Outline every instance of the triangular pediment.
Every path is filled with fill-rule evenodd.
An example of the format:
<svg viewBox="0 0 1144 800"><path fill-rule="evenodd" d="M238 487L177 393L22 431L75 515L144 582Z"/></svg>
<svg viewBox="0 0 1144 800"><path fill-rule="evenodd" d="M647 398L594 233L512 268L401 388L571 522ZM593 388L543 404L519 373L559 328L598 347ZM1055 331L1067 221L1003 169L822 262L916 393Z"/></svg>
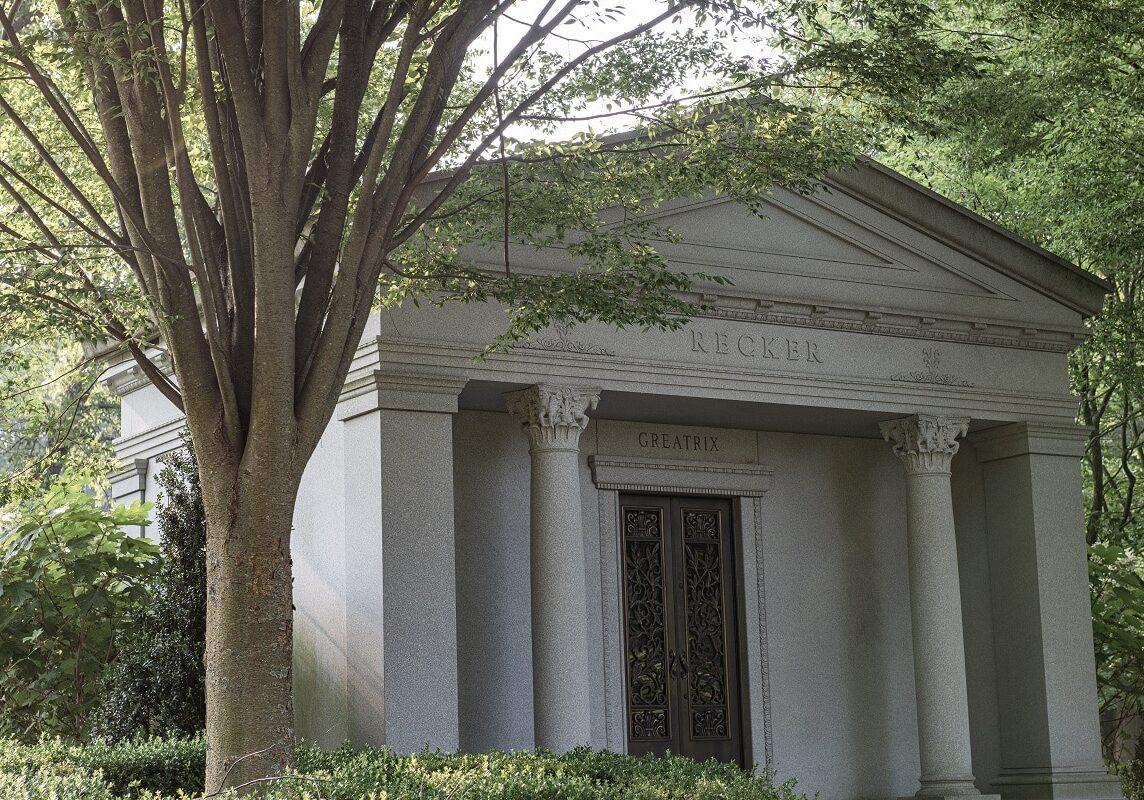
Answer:
<svg viewBox="0 0 1144 800"><path fill-rule="evenodd" d="M810 198L785 193L765 201L758 214L726 198L696 203L656 214L657 220L681 236L682 242L659 241L658 247L669 261L691 271L727 273L737 285L755 284L754 276L787 276L824 282L987 297L1004 295L985 275L974 276L900 240L893 239Z"/></svg>
<svg viewBox="0 0 1144 800"><path fill-rule="evenodd" d="M672 201L646 215L669 232L655 243L671 267L681 271L724 276L731 284L699 284L699 293L727 296L735 303L778 302L845 309L874 314L893 313L925 322L932 317L961 320L976 331L995 322L1030 330L1046 328L1080 331L1082 314L1098 309L1102 290L1098 280L881 166L869 165L831 178L828 187L808 195L777 189L765 197L757 212L723 195ZM512 268L524 271L568 271L580 266L562 248L513 245L509 252ZM503 265L503 250L495 246L467 251L471 257L494 268Z"/></svg>

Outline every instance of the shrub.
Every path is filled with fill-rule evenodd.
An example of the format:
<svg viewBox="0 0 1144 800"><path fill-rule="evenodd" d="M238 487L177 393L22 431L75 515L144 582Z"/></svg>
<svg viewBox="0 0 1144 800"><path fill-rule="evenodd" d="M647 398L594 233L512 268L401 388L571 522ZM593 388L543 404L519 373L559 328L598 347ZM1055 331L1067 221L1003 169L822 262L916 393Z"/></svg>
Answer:
<svg viewBox="0 0 1144 800"><path fill-rule="evenodd" d="M83 775L89 782L104 784L110 798L134 797L148 791L174 796L180 791L201 792L205 765L205 745L202 736L188 739L141 739L130 742L113 744L98 742L80 745L56 739L42 739L35 744L24 745L13 740L0 740L0 776L7 774L38 774ZM70 795L61 793L61 798L71 799ZM45 786L52 785L37 778ZM0 797L9 797L0 791Z"/></svg>
<svg viewBox="0 0 1144 800"><path fill-rule="evenodd" d="M1116 771L1121 780L1122 789L1125 800L1144 800L1144 760L1136 760L1118 765Z"/></svg>
<svg viewBox="0 0 1144 800"><path fill-rule="evenodd" d="M383 749L356 750L346 746L330 753L304 746L298 749L298 776L268 783L261 797L271 800L361 800L368 798L391 798L496 800L801 800L790 782L775 786L772 775L751 775L734 766L710 762L701 764L682 757L632 757L582 748L562 756L544 753L445 754L427 751L411 756L397 756ZM31 746L0 742L0 786L31 787L18 796L33 800L115 800L122 797L168 798L180 789L190 793L200 792L204 752L201 738L190 740L156 740L82 747L47 741ZM83 772L93 787L75 778Z"/></svg>
<svg viewBox="0 0 1144 800"><path fill-rule="evenodd" d="M145 506L103 508L99 501L85 492L82 480L62 478L43 496L10 513L0 524L0 735L34 738L45 733L75 738L85 735L88 713L95 700L99 677L114 655L113 632L135 617L147 602L146 579L155 572L158 552L153 543L124 534L122 526L147 524Z"/></svg>
<svg viewBox="0 0 1144 800"><path fill-rule="evenodd" d="M150 583L151 603L135 624L117 635L118 658L106 675L99 705L92 718L92 735L109 743L139 736L191 736L205 727L204 659L206 602L205 552L206 536L204 512L196 464L188 441L185 449L172 453L157 479L163 494L156 513L162 557L158 575Z"/></svg>
<svg viewBox="0 0 1144 800"><path fill-rule="evenodd" d="M11 773L0 772L0 797L9 798L25 798L29 800L116 800L109 787L96 776L82 772L61 772L42 768L31 772Z"/></svg>

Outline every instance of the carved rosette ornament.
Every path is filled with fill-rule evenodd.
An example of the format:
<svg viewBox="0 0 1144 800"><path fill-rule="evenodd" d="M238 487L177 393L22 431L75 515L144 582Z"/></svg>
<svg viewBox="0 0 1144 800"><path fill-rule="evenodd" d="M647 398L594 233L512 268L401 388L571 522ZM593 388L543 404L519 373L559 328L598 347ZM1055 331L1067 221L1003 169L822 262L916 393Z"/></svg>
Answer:
<svg viewBox="0 0 1144 800"><path fill-rule="evenodd" d="M969 418L918 414L905 418L880 423L879 427L885 440L891 444L895 454L902 459L907 474L942 473L949 474L952 459L959 449L958 437L968 433Z"/></svg>
<svg viewBox="0 0 1144 800"><path fill-rule="evenodd" d="M595 409L601 396L598 388L559 386L541 384L505 394L509 413L520 422L528 436L532 450L577 450L580 435L589 422L587 411Z"/></svg>

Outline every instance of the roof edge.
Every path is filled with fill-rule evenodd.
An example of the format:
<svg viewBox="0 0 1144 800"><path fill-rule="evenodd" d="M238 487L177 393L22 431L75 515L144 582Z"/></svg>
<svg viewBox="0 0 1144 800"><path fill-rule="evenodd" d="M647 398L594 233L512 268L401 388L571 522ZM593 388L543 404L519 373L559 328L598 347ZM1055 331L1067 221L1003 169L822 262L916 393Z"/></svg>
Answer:
<svg viewBox="0 0 1144 800"><path fill-rule="evenodd" d="M962 251L1086 316L1093 316L1101 311L1106 295L1115 288L1102 278L981 216L898 172L871 159L863 159L850 169L830 173L822 182L829 188L838 188L858 197L865 203L878 208L950 246Z"/></svg>

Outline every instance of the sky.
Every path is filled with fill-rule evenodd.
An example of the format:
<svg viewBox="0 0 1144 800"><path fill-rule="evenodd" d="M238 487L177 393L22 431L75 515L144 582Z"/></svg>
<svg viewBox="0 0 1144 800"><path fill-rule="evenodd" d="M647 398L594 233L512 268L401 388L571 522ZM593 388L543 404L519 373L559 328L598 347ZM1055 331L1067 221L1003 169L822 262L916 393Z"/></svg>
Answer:
<svg viewBox="0 0 1144 800"><path fill-rule="evenodd" d="M548 49L563 49L566 56L572 57L587 47L605 40L651 19L663 12L665 0L626 0L622 2L594 2L584 0L574 14L577 21L560 25L546 43ZM498 24L497 40L501 56L516 43L546 5L545 0L523 0L515 5ZM593 128L623 129L639 127L640 121L634 117L615 117L591 122L570 122L562 124L555 133L555 138L567 138L576 132ZM478 70L484 71L492 68L493 31L489 30L477 41L473 49L480 51L475 60ZM742 39L728 44L734 55L758 55L763 46L755 39ZM676 89L677 94L684 94L704 83L697 72L692 78ZM589 114L604 111L608 100L602 97L584 113ZM679 26L694 26L693 15L685 11ZM517 128L510 131L510 135L527 134L527 129ZM668 20L658 30L669 30L673 23Z"/></svg>

